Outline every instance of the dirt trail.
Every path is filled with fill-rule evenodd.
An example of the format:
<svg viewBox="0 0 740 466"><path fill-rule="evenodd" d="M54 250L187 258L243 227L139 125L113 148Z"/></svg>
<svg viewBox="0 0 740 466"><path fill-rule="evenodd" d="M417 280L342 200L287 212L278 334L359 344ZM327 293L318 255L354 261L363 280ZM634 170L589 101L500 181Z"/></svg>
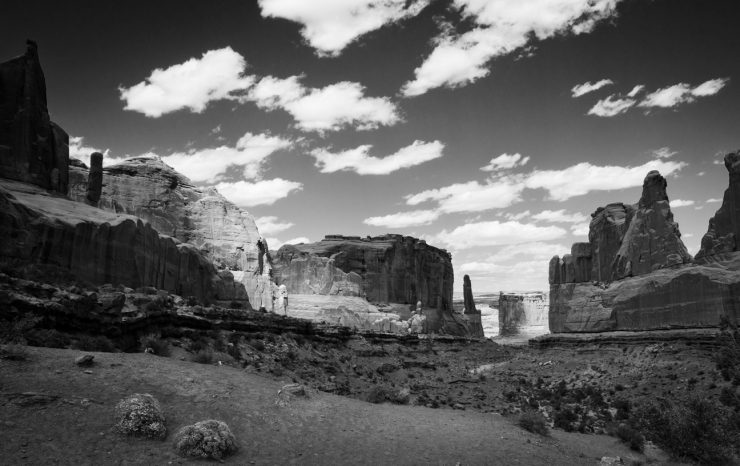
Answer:
<svg viewBox="0 0 740 466"><path fill-rule="evenodd" d="M171 448L172 433L183 425L210 418L226 421L240 442L240 452L225 461L229 464L502 464L594 465L602 455L645 460L611 437L553 432L553 437L543 438L520 429L499 415L468 411L442 410L385 404L379 405L319 392L312 392L309 399L295 399L283 408L275 404L277 391L288 380L277 380L225 366L204 365L145 354L95 353L95 364L88 373L73 362L79 351L28 347L29 361L0 361L0 427L3 432L0 452L1 464L69 464L82 465L185 464L198 463L178 457ZM168 440L163 442L124 438L112 431L112 412L116 401L134 392L149 392L160 400L167 416ZM37 395L20 395L32 391Z"/></svg>

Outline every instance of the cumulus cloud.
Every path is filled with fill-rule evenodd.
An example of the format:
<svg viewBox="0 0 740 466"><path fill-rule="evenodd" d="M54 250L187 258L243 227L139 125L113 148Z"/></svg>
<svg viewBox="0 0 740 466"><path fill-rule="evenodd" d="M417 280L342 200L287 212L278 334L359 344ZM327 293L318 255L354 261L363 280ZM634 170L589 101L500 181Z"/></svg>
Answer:
<svg viewBox="0 0 740 466"><path fill-rule="evenodd" d="M612 80L608 79L603 79L592 83L588 82L583 83L575 86L571 89L572 97L575 98L585 95L585 94L593 92L606 86L614 84Z"/></svg>
<svg viewBox="0 0 740 466"><path fill-rule="evenodd" d="M433 201L437 203L439 211L446 213L461 212L476 212L499 208L504 208L521 201L521 193L525 187L519 176L506 176L488 180L484 183L473 181L453 184L442 188L426 190L416 194L406 196L406 204L411 205L416 205L429 201Z"/></svg>
<svg viewBox="0 0 740 466"><path fill-rule="evenodd" d="M531 260L540 260L549 261L554 255L559 255L568 250L564 245L552 243L538 242L531 242L531 243L511 245L503 247L485 260L488 262L503 263L517 258L524 257Z"/></svg>
<svg viewBox="0 0 740 466"><path fill-rule="evenodd" d="M671 208L678 208L687 206L691 206L695 204L695 201L691 200L674 199L669 202Z"/></svg>
<svg viewBox="0 0 740 466"><path fill-rule="evenodd" d="M352 171L361 175L385 175L403 168L408 168L443 156L444 145L440 141L424 142L416 140L410 145L402 148L393 154L380 158L368 155L372 145L362 145L355 148L333 153L324 148L314 149L310 154L316 159L315 164L322 173L331 173L339 171Z"/></svg>
<svg viewBox="0 0 740 466"><path fill-rule="evenodd" d="M567 234L565 229L555 226L541 226L513 221L500 222L496 221L486 221L482 222L472 223L459 226L451 231L444 230L433 237L434 243L440 243L451 249L461 250L481 246L498 246L539 241L547 241L560 238Z"/></svg>
<svg viewBox="0 0 740 466"><path fill-rule="evenodd" d="M589 222L573 225L571 227L571 232L573 235L580 236L586 236L588 235L590 230L590 226Z"/></svg>
<svg viewBox="0 0 740 466"><path fill-rule="evenodd" d="M235 94L246 89L252 85L254 77L244 75L246 64L244 58L230 47L207 51L199 58L191 58L183 63L174 65L165 69L157 68L143 81L129 88L119 87L120 97L126 104L124 109L139 112L149 117L156 118L168 113L187 108L192 112L201 113L211 101L237 98Z"/></svg>
<svg viewBox="0 0 740 466"><path fill-rule="evenodd" d="M69 136L69 156L80 160L89 167L90 165L90 155L94 152L99 152L103 154L103 166L108 166L117 163L123 159L121 158L109 158L110 149L103 150L86 144L84 140L86 138L79 136Z"/></svg>
<svg viewBox="0 0 740 466"><path fill-rule="evenodd" d="M380 126L390 126L402 120L395 105L388 97L368 97L364 95L366 89L359 83L345 81L329 85L322 88L307 88L302 85L300 76L292 76L284 79L268 76L259 80L242 100L252 100L261 108L269 110L282 109L288 112L295 119L297 127L305 131L319 131L338 130L347 126L352 126L362 130L374 129Z"/></svg>
<svg viewBox="0 0 740 466"><path fill-rule="evenodd" d="M433 51L415 71L414 79L404 84L401 91L403 95L408 97L421 95L432 89L444 86L452 88L465 85L489 74L488 63L491 59L508 54L524 47L533 38L543 40L559 34L579 34L591 31L597 22L613 15L618 0L540 0L524 2L520 0L454 0L454 5L466 19L472 20L474 28L462 34L451 33L448 27L440 37L436 38Z"/></svg>
<svg viewBox="0 0 740 466"><path fill-rule="evenodd" d="M636 100L632 98L620 98L615 95L611 95L598 101L588 112L589 115L593 115L601 117L612 117L626 112L636 104Z"/></svg>
<svg viewBox="0 0 740 466"><path fill-rule="evenodd" d="M242 171L244 178L251 179L258 178L266 158L277 151L292 148L293 141L268 134L253 134L248 132L239 139L234 147L224 146L175 153L161 157L163 161L196 182L214 183L222 177L230 167L239 167Z"/></svg>
<svg viewBox="0 0 740 466"><path fill-rule="evenodd" d="M638 105L647 108L653 107L672 108L681 104L694 102L697 98L711 96L717 93L726 85L729 80L728 78L716 78L693 87L686 83L681 83L659 89L647 95Z"/></svg>
<svg viewBox="0 0 740 466"><path fill-rule="evenodd" d="M543 221L553 223L581 223L589 221L589 217L581 213L570 213L563 209L554 211L552 210L547 210L531 215L532 220Z"/></svg>
<svg viewBox="0 0 740 466"><path fill-rule="evenodd" d="M272 235L280 233L290 228L294 225L292 222L282 222L275 216L264 216L255 219L255 222L261 235Z"/></svg>
<svg viewBox="0 0 740 466"><path fill-rule="evenodd" d="M632 167L612 166L597 166L587 162L580 163L560 170L535 170L528 175L525 183L527 188L534 189L545 189L552 200L563 201L592 191L615 190L642 185L645 175L652 170L659 170L664 177L672 174L686 166L686 162L679 162L668 160L652 160L644 164Z"/></svg>
<svg viewBox="0 0 740 466"><path fill-rule="evenodd" d="M668 147L662 147L653 151L652 152L653 156L660 159L666 159L671 157L676 154L677 154L677 152L672 150Z"/></svg>
<svg viewBox="0 0 740 466"><path fill-rule="evenodd" d="M287 19L302 24L301 34L320 56L337 56L347 46L361 36L384 26L418 14L428 4L430 0L325 0L321 1L291 0L259 0L262 16Z"/></svg>
<svg viewBox="0 0 740 466"><path fill-rule="evenodd" d="M530 160L530 156L523 157L518 153L512 154L510 155L505 153L491 159L489 163L485 166L480 168L481 171L494 172L507 169L511 169L516 167L525 165Z"/></svg>
<svg viewBox="0 0 740 466"><path fill-rule="evenodd" d="M280 178L276 178L254 182L243 181L218 183L215 187L219 192L232 202L239 206L246 207L251 207L261 205L272 205L278 200L286 197L293 192L302 189L303 185L301 183Z"/></svg>
<svg viewBox="0 0 740 466"><path fill-rule="evenodd" d="M437 220L440 214L434 210L413 210L415 211L400 212L383 216L370 217L363 220L363 223L372 226L391 228L405 228L415 226L427 225Z"/></svg>

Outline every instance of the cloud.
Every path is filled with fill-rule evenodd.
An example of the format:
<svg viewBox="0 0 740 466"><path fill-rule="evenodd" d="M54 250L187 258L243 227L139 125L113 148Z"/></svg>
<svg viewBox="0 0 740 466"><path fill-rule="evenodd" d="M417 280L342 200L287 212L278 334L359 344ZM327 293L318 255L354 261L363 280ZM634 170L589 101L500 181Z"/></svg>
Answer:
<svg viewBox="0 0 740 466"><path fill-rule="evenodd" d="M532 213L528 210L515 214L509 213L504 213L505 217L509 220L520 220L524 218L529 217Z"/></svg>
<svg viewBox="0 0 740 466"><path fill-rule="evenodd" d="M422 95L431 89L444 86L452 88L468 84L489 74L487 63L494 58L508 54L527 45L530 40L536 39L543 40L559 34L579 34L591 31L597 22L613 15L618 0L561 0L555 1L541 0L524 2L520 0L454 0L454 4L465 18L472 21L474 28L462 34L452 33L448 27L434 42L435 47L421 65L415 69L415 78L404 84L400 92L407 97Z"/></svg>
<svg viewBox="0 0 740 466"><path fill-rule="evenodd" d="M637 85L633 87L633 88L627 95L628 97L633 98L637 96L646 87L643 85Z"/></svg>
<svg viewBox="0 0 740 466"><path fill-rule="evenodd" d="M585 94L593 92L606 86L614 84L612 80L608 79L603 79L593 83L589 82L582 83L575 86L571 89L572 97L575 98L585 95Z"/></svg>
<svg viewBox="0 0 740 466"><path fill-rule="evenodd" d="M688 206L691 206L695 204L695 201L691 200L674 199L669 202L672 209Z"/></svg>
<svg viewBox="0 0 740 466"><path fill-rule="evenodd" d="M256 224L261 235L271 235L275 234L280 233L290 228L294 225L292 222L283 222L279 221L278 217L274 216L265 216L254 219Z"/></svg>
<svg viewBox="0 0 740 466"><path fill-rule="evenodd" d="M382 216L370 217L363 220L363 223L372 226L392 228L405 228L415 226L427 225L437 220L440 214L434 210L413 210L415 211L400 212L393 214Z"/></svg>
<svg viewBox="0 0 740 466"><path fill-rule="evenodd" d="M668 147L662 147L653 151L652 152L653 156L660 159L666 159L671 157L676 154L677 154L677 152L672 150Z"/></svg>
<svg viewBox="0 0 740 466"><path fill-rule="evenodd" d="M590 228L590 224L589 222L585 222L585 223L573 225L571 227L571 233L576 236L586 236L589 234Z"/></svg>
<svg viewBox="0 0 740 466"><path fill-rule="evenodd" d="M694 102L697 98L711 96L719 92L728 82L730 78L717 78L705 82L697 86L692 88L689 84L681 83L659 89L647 95L638 105L645 108L657 107L666 108L672 108L681 104Z"/></svg>
<svg viewBox="0 0 740 466"><path fill-rule="evenodd" d="M556 211L550 210L546 210L530 216L533 220L542 221L553 223L581 223L589 221L589 217L580 213L568 213L564 208Z"/></svg>
<svg viewBox="0 0 740 466"><path fill-rule="evenodd" d="M487 180L484 184L474 181L454 184L441 188L428 190L415 194L406 196L406 204L411 205L417 205L427 201L437 201L439 211L444 213L463 212L476 212L498 208L504 208L521 201L521 192L525 187L519 176L505 176L499 178Z"/></svg>
<svg viewBox="0 0 740 466"><path fill-rule="evenodd" d="M103 166L108 166L120 162L122 158L109 158L110 149L103 150L92 146L87 146L84 141L85 138L80 136L69 136L69 156L77 159L83 162L89 167L90 165L90 155L94 152L98 152L103 154Z"/></svg>
<svg viewBox="0 0 740 466"><path fill-rule="evenodd" d="M278 239L279 238L270 237L266 239L269 251L277 251L281 246L289 244L293 244L310 243L311 241L306 237L298 237L290 239L284 242Z"/></svg>
<svg viewBox="0 0 740 466"><path fill-rule="evenodd" d="M483 171L492 172L507 169L511 169L516 167L525 165L531 158L528 156L522 158L521 154L517 153L511 155L504 153L490 160L489 164L479 169Z"/></svg>
<svg viewBox="0 0 740 466"><path fill-rule="evenodd" d="M594 191L615 190L638 186L642 185L645 175L652 170L658 170L666 177L688 165L684 162L678 162L667 160L652 160L644 164L632 167L612 166L597 166L587 162L580 163L560 170L535 170L528 175L525 183L527 188L534 189L546 189L551 200L562 201Z"/></svg>
<svg viewBox="0 0 740 466"><path fill-rule="evenodd" d="M174 65L165 69L157 68L143 81L129 88L119 87L120 97L126 104L124 109L141 113L149 117L156 118L168 113L187 108L194 113L201 113L211 101L236 99L235 93L250 88L255 77L243 75L246 65L244 58L230 47L220 49L207 51L199 58L191 58L183 63Z"/></svg>
<svg viewBox="0 0 740 466"><path fill-rule="evenodd" d="M416 140L410 145L402 148L393 154L380 158L368 155L372 145L362 145L355 148L335 153L330 152L324 148L314 149L310 154L316 159L315 164L322 173L331 173L339 171L353 171L361 175L385 175L403 168L408 168L443 156L444 145L440 141L426 142Z"/></svg>
<svg viewBox="0 0 740 466"><path fill-rule="evenodd" d="M444 230L433 237L434 242L442 244L449 248L458 250L481 246L497 246L524 243L536 241L546 241L561 238L567 233L564 229L556 226L539 226L532 224L526 224L514 221L501 222L497 221L487 221L467 224L456 227L451 231Z"/></svg>
<svg viewBox="0 0 740 466"><path fill-rule="evenodd" d="M225 182L219 183L214 187L229 200L239 206L246 207L251 207L259 205L271 205L278 200L286 197L294 191L301 190L303 186L302 183L286 180L279 178L264 180L253 182L248 182L243 180L235 182Z"/></svg>
<svg viewBox="0 0 740 466"><path fill-rule="evenodd" d="M254 134L247 132L239 139L234 147L224 146L175 153L161 157L163 161L194 181L199 182L213 183L219 180L226 172L229 167L235 166L241 168L245 179L254 179L259 177L266 158L277 151L291 148L294 143L290 140L268 134Z"/></svg>
<svg viewBox="0 0 740 466"><path fill-rule="evenodd" d="M388 97L365 97L365 87L358 83L345 81L329 85L322 88L306 88L301 83L301 76L293 76L282 79L268 76L259 80L246 96L241 99L254 101L259 107L270 111L280 109L287 111L295 119L297 127L302 130L323 132L330 130L334 131L350 125L361 130L375 129L381 126L390 126L402 120L395 105Z"/></svg>
<svg viewBox="0 0 740 466"><path fill-rule="evenodd" d="M631 98L620 98L615 95L612 95L600 100L588 111L588 115L593 115L601 117L612 117L624 113L636 104L635 100Z"/></svg>
<svg viewBox="0 0 740 466"><path fill-rule="evenodd" d="M361 36L384 26L418 14L430 2L426 0L341 0L319 1L293 0L258 0L262 16L287 19L302 24L301 34L320 56L337 56L347 46Z"/></svg>
<svg viewBox="0 0 740 466"><path fill-rule="evenodd" d="M494 287L499 290L511 292L538 291L546 291L548 287L548 261L532 260L528 261L519 261L509 264L500 264L483 261L466 262L456 268L456 272L470 275L475 289L490 289Z"/></svg>
<svg viewBox="0 0 740 466"><path fill-rule="evenodd" d="M540 260L549 261L553 256L562 254L562 251L569 249L564 246L565 245L541 242L533 242L523 244L509 245L504 247L486 259L487 262L503 263L521 257L525 257L531 260Z"/></svg>
<svg viewBox="0 0 740 466"><path fill-rule="evenodd" d="M722 199L716 198L711 198L706 200L706 203L718 203L722 202Z"/></svg>

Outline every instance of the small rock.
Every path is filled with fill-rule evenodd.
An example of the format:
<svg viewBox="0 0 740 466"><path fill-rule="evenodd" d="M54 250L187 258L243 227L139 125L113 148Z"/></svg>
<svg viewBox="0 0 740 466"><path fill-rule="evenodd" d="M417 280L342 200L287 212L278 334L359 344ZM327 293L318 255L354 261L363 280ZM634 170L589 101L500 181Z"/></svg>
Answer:
<svg viewBox="0 0 740 466"><path fill-rule="evenodd" d="M86 354L81 356L80 356L75 359L75 364L79 366L92 366L94 362L94 355Z"/></svg>
<svg viewBox="0 0 740 466"><path fill-rule="evenodd" d="M599 466L606 466L623 465L624 461L619 456L615 457L608 457L604 456L606 457L602 457L600 461Z"/></svg>
<svg viewBox="0 0 740 466"><path fill-rule="evenodd" d="M453 409L461 410L465 410L465 407L461 404L457 403L453 405Z"/></svg>
<svg viewBox="0 0 740 466"><path fill-rule="evenodd" d="M84 370L86 371L82 371L86 374L93 374L93 371L89 370Z"/></svg>

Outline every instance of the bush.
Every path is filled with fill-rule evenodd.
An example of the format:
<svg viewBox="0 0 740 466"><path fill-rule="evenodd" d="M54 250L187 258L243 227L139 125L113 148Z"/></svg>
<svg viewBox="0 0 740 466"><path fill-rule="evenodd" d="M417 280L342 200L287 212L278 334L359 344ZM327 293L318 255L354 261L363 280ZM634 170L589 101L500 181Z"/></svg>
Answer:
<svg viewBox="0 0 740 466"><path fill-rule="evenodd" d="M165 439L166 433L165 418L159 403L151 394L134 394L118 402L115 408L115 413L117 420L115 428L119 433L126 435L131 435L157 439Z"/></svg>
<svg viewBox="0 0 740 466"><path fill-rule="evenodd" d="M382 385L375 385L365 396L365 401L376 404L380 404L387 401L396 404L407 404L410 399L410 391L407 389L396 390L392 388Z"/></svg>
<svg viewBox="0 0 740 466"><path fill-rule="evenodd" d="M198 421L195 425L189 425L182 428L176 433L173 446L179 455L188 457L207 458L220 460L226 456L237 451L236 441L227 424L223 422L215 420Z"/></svg>
<svg viewBox="0 0 740 466"><path fill-rule="evenodd" d="M653 441L677 459L694 461L701 464L731 464L740 450L740 425L737 418L715 401L697 396L691 398L684 404L665 401L658 403L653 402L643 407L633 414L633 421L649 440Z"/></svg>
<svg viewBox="0 0 740 466"><path fill-rule="evenodd" d="M615 435L624 443L628 445L633 451L642 452L644 449L645 437L640 432L625 424L619 424L616 430Z"/></svg>
<svg viewBox="0 0 740 466"><path fill-rule="evenodd" d="M32 346L55 348L67 348L71 342L70 336L55 329L30 329L25 335L28 344Z"/></svg>
<svg viewBox="0 0 740 466"><path fill-rule="evenodd" d="M140 344L144 351L151 349L153 353L158 356L167 357L171 356L171 350L169 345L167 341L155 335L146 335L140 339Z"/></svg>
<svg viewBox="0 0 740 466"><path fill-rule="evenodd" d="M204 349L199 351L192 356L191 361L202 364L211 364L213 361L213 354L209 349Z"/></svg>
<svg viewBox="0 0 740 466"><path fill-rule="evenodd" d="M567 407L559 411L556 411L554 417L554 427L561 428L567 432L572 432L574 429L572 423L578 419L578 415L571 410L571 409Z"/></svg>
<svg viewBox="0 0 740 466"><path fill-rule="evenodd" d="M77 342L73 345L75 349L86 351L113 352L115 351L115 346L111 340L104 336L96 336L84 335L77 338Z"/></svg>
<svg viewBox="0 0 740 466"><path fill-rule="evenodd" d="M0 359L10 360L15 361L23 361L27 360L29 356L28 351L24 346L17 344L12 343L0 347Z"/></svg>
<svg viewBox="0 0 740 466"><path fill-rule="evenodd" d="M549 427L547 422L543 415L538 411L524 411L518 419L518 425L522 428L530 432L545 436L549 435Z"/></svg>

